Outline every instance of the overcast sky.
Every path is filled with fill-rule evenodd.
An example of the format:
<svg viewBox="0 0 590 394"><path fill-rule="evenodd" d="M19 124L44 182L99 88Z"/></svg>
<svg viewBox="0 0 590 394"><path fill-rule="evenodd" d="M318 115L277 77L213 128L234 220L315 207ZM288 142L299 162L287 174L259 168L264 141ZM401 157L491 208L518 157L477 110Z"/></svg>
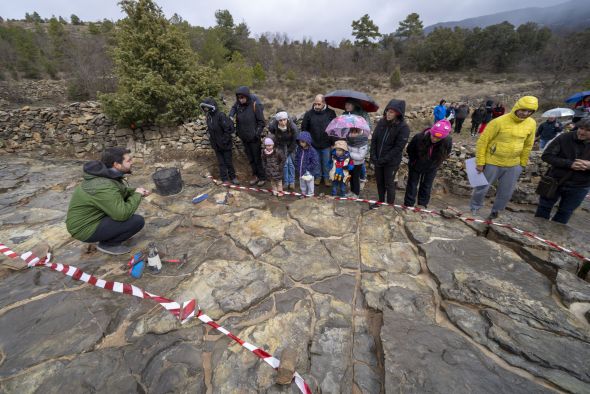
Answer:
<svg viewBox="0 0 590 394"><path fill-rule="evenodd" d="M208 27L215 23L214 12L218 9L229 9L236 23L246 22L253 36L268 32L287 33L291 39L311 38L315 41L326 39L330 42L338 43L342 38L351 38L351 22L367 13L378 26L381 33L389 33L396 30L399 22L412 12L417 12L426 26L439 22L452 21L520 8L535 6L546 6L563 3L565 0L435 0L339 0L196 0L157 0L169 18L176 12L191 24ZM61 16L67 18L74 13L84 21L100 20L104 18L115 20L122 17L117 1L111 0L0 0L0 16L12 19L22 19L26 12L37 11L42 17Z"/></svg>

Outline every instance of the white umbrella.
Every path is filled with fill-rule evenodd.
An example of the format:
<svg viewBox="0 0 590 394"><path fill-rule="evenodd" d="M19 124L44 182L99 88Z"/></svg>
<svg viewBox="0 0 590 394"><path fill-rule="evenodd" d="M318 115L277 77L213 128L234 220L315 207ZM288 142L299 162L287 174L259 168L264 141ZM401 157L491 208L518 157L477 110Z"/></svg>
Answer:
<svg viewBox="0 0 590 394"><path fill-rule="evenodd" d="M567 108L554 108L543 113L541 116L545 118L550 117L563 117L572 116L576 113L571 109Z"/></svg>

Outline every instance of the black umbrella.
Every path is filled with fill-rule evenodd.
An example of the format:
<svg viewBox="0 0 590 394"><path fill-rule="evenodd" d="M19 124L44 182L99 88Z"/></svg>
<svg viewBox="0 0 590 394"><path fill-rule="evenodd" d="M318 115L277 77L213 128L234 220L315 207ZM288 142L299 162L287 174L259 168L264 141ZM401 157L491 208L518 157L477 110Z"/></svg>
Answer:
<svg viewBox="0 0 590 394"><path fill-rule="evenodd" d="M364 93L352 90L336 90L325 95L325 100L328 105L332 107L341 109L345 109L345 102L350 99L355 99L362 108L364 110L367 112L375 112L380 108L373 98L368 95Z"/></svg>

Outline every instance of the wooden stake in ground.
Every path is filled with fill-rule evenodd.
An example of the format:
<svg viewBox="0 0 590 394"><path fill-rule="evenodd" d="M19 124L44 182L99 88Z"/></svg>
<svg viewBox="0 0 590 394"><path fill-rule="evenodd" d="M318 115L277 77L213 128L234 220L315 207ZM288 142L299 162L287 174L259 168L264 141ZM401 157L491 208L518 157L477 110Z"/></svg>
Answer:
<svg viewBox="0 0 590 394"><path fill-rule="evenodd" d="M275 380L276 383L282 385L287 385L291 384L295 370L298 355L296 351L292 348L286 347L282 352L280 358L280 363L277 374Z"/></svg>

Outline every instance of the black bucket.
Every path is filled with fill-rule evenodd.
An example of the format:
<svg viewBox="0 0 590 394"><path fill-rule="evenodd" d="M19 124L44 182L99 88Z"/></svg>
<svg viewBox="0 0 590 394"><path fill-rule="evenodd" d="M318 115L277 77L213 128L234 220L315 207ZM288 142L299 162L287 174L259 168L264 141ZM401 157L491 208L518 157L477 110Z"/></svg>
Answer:
<svg viewBox="0 0 590 394"><path fill-rule="evenodd" d="M156 192L163 196L167 196L177 194L182 191L183 184L179 168L166 168L162 169L157 169L155 173L151 176L156 186Z"/></svg>

